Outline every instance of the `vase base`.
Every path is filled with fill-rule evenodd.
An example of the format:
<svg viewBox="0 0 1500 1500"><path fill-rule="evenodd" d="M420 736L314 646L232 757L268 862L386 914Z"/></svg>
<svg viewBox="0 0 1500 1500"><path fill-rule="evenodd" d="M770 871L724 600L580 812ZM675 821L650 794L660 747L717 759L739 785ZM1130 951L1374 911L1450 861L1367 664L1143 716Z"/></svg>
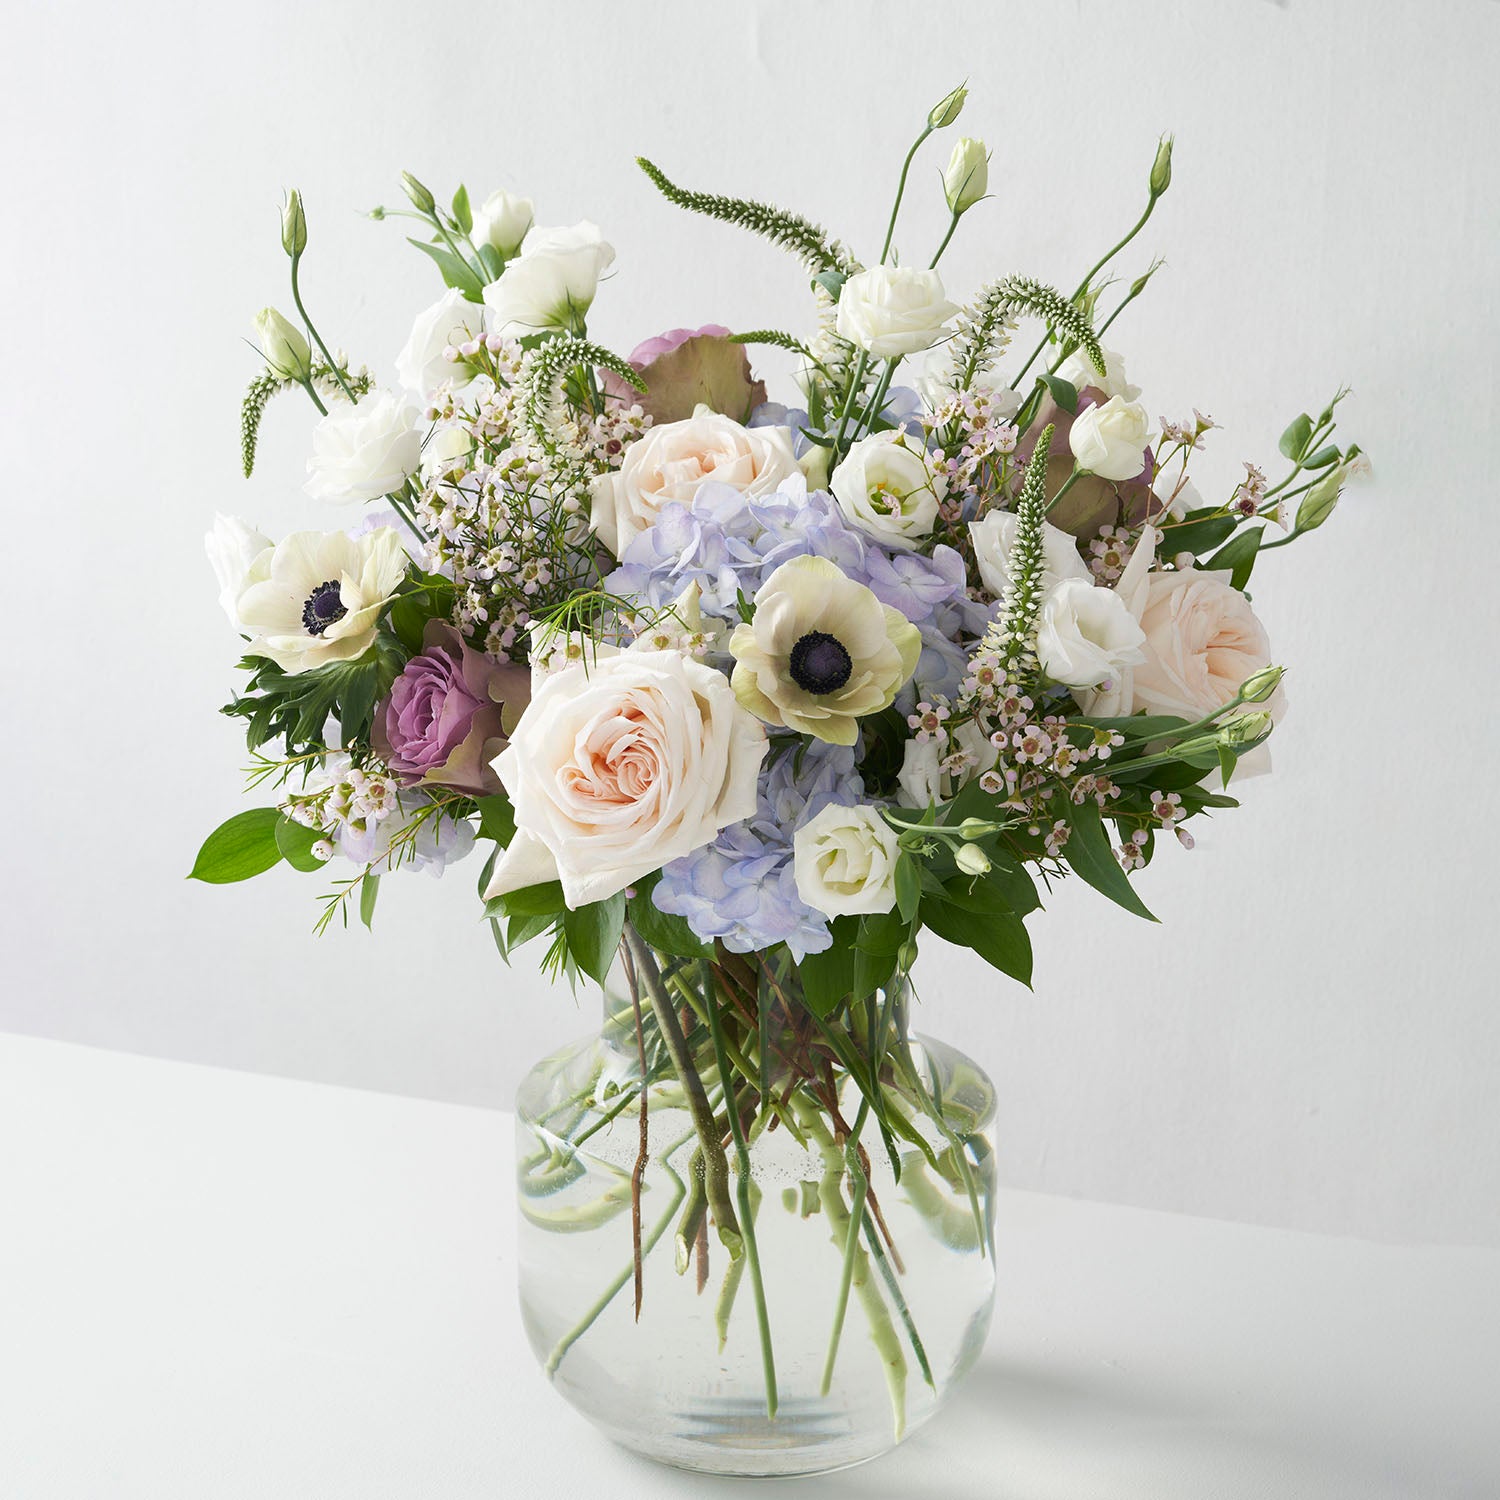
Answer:
<svg viewBox="0 0 1500 1500"><path fill-rule="evenodd" d="M656 1462L692 1472L739 1478L784 1478L815 1475L860 1466L892 1450L920 1421L898 1436L890 1429L874 1433L830 1412L826 1400L784 1404L770 1421L762 1403L726 1399L696 1404L665 1431L623 1430L596 1423L615 1444Z"/></svg>

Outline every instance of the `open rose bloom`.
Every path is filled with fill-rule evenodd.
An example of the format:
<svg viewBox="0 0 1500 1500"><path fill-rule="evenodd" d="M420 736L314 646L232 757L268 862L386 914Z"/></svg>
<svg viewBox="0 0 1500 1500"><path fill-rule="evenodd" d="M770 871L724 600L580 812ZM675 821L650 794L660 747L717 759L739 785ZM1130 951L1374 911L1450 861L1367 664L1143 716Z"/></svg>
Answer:
<svg viewBox="0 0 1500 1500"><path fill-rule="evenodd" d="M540 1063L518 1098L521 1293L530 1337L559 1389L618 1439L673 1464L739 1474L812 1472L872 1457L928 1418L975 1357L994 1296L994 1092L978 1065L910 1033L912 967L953 944L1022 985L1032 981L1031 923L1053 883L1072 875L1124 909L1149 918L1150 861L1191 849L1200 818L1232 809L1285 710L1280 661L1250 591L1284 546L1319 531L1367 460L1336 436L1341 396L1236 450L1165 376L1143 392L1131 348L1159 272L1134 239L1171 183L1171 140L1141 163L1146 212L1076 291L995 266L973 283L942 256L977 217L985 244L1008 243L988 194L1023 214L1004 153L966 135L900 178L883 241L846 244L800 213L682 185L638 159L666 201L621 256L593 221L548 222L569 196L437 191L405 173L403 218L444 283L390 321L411 335L364 366L332 351L367 334L315 327L295 279L297 321L268 306L253 321L260 354L241 416L241 462L251 473L260 424L309 399L308 529L268 536L253 522L220 515L206 544L240 679L225 712L243 722L257 801L210 834L191 873L218 885L283 867L322 882L320 927L375 917L377 894L470 858L460 891L507 962L525 949L559 980L604 991L605 1032ZM665 235L675 204L793 253L802 300L746 328L690 323L654 334L631 300L680 276ZM907 165L966 108L962 87L916 118ZM284 206L281 241L292 266L320 252L295 192ZM905 198L921 191L947 230L927 244ZM632 329L619 353L590 324L607 299L610 328ZM769 275L720 309L758 307L777 284Z"/></svg>

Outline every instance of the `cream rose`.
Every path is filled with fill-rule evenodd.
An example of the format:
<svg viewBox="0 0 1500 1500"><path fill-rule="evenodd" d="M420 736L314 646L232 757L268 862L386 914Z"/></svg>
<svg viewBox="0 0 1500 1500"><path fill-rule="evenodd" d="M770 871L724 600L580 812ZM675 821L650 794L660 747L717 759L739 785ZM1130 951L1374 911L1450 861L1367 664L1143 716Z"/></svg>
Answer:
<svg viewBox="0 0 1500 1500"><path fill-rule="evenodd" d="M633 539L653 524L661 507L672 500L689 505L701 484L710 481L727 484L752 496L774 492L785 479L800 473L788 429L781 427L748 428L701 405L693 417L650 429L628 448L620 468L595 479L592 490L591 526L614 555L619 558Z"/></svg>
<svg viewBox="0 0 1500 1500"><path fill-rule="evenodd" d="M835 328L840 337L880 359L893 359L929 348L943 336L945 323L960 310L946 299L938 272L907 267L877 266L852 276L841 285Z"/></svg>
<svg viewBox="0 0 1500 1500"><path fill-rule="evenodd" d="M898 835L875 808L864 804L851 807L829 805L793 833L794 879L802 902L829 916L887 912L895 905L895 869L899 854Z"/></svg>
<svg viewBox="0 0 1500 1500"><path fill-rule="evenodd" d="M381 390L362 397L357 404L336 404L314 429L312 438L313 452L307 463L308 480L304 488L313 497L338 503L370 501L401 490L408 476L417 470L421 458L422 436L414 411L393 394Z"/></svg>
<svg viewBox="0 0 1500 1500"><path fill-rule="evenodd" d="M1114 395L1101 405L1088 406L1073 420L1069 433L1069 443L1078 467L1103 479L1117 482L1135 478L1141 472L1149 439L1149 418L1144 405Z"/></svg>
<svg viewBox="0 0 1500 1500"><path fill-rule="evenodd" d="M833 471L828 485L847 522L890 546L910 551L931 533L939 515L939 504L946 494L946 481L934 468L921 442L898 429L875 433L854 443L841 463Z"/></svg>
<svg viewBox="0 0 1500 1500"><path fill-rule="evenodd" d="M533 228L526 236L519 256L508 262L499 278L484 288L484 301L491 311L494 331L517 336L551 330L581 331L585 317L593 301L601 275L614 263L614 248L603 240L598 226L585 220L570 228Z"/></svg>
<svg viewBox="0 0 1500 1500"><path fill-rule="evenodd" d="M1003 599L1010 585L1009 557L1015 543L1018 521L1013 513L991 509L980 520L970 524L969 533L980 575L986 589L998 599ZM1072 535L1044 522L1043 527L1044 568L1042 577L1044 590L1051 590L1066 579L1090 580L1089 570L1078 552L1076 539Z"/></svg>
<svg viewBox="0 0 1500 1500"><path fill-rule="evenodd" d="M444 349L485 336L485 307L468 300L457 289L451 289L435 303L417 316L407 342L396 362L398 379L406 390L425 399L447 380L459 385L466 384L475 373L472 368L444 358Z"/></svg>
<svg viewBox="0 0 1500 1500"><path fill-rule="evenodd" d="M1126 668L1142 661L1143 631L1122 599L1111 589L1078 579L1065 579L1044 596L1037 618L1036 647L1039 664L1049 677L1071 688L1090 688L1113 680Z"/></svg>
<svg viewBox="0 0 1500 1500"><path fill-rule="evenodd" d="M492 873L486 899L550 879L560 879L569 908L607 898L663 865L711 842L721 828L751 816L756 810L758 771L767 749L763 727L737 703L724 675L675 651L642 651L606 657L545 677L518 723L508 746L492 763L514 805L517 832Z"/></svg>

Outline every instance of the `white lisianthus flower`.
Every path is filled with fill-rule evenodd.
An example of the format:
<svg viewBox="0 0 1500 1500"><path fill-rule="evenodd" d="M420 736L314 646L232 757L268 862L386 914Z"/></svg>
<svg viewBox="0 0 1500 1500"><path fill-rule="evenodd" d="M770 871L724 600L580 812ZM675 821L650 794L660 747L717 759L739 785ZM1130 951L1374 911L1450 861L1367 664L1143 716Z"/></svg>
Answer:
<svg viewBox="0 0 1500 1500"><path fill-rule="evenodd" d="M371 501L401 490L408 476L418 469L421 457L422 436L415 412L393 393L378 390L363 397L355 404L336 404L312 431L313 452L307 463L308 480L304 488L312 497L338 503Z"/></svg>
<svg viewBox="0 0 1500 1500"><path fill-rule="evenodd" d="M259 554L250 569L236 606L240 621L253 636L249 654L267 657L288 673L300 673L330 662L351 660L363 654L375 638L379 617L406 574L408 559L397 532L386 526L353 538L343 532L295 532Z"/></svg>
<svg viewBox="0 0 1500 1500"><path fill-rule="evenodd" d="M1010 586L1009 559L1014 546L1019 523L1015 514L992 509L968 528L978 568L985 588L998 599L1004 599ZM1072 535L1044 522L1042 532L1044 562L1042 578L1043 591L1050 591L1067 578L1089 582L1092 576L1078 551L1077 540Z"/></svg>
<svg viewBox="0 0 1500 1500"><path fill-rule="evenodd" d="M788 727L832 744L853 745L858 737L858 718L886 709L914 671L921 651L921 633L897 610L883 604L870 589L848 578L832 561L819 557L802 555L779 566L756 592L754 620L736 626L728 646L736 661L731 681L738 702L769 724Z"/></svg>
<svg viewBox="0 0 1500 1500"><path fill-rule="evenodd" d="M396 362L398 380L407 391L425 399L447 380L459 385L466 384L474 373L472 369L444 358L445 348L483 337L485 332L485 307L468 300L457 289L450 289L438 301L417 316L406 344Z"/></svg>
<svg viewBox="0 0 1500 1500"><path fill-rule="evenodd" d="M876 809L866 804L849 807L831 804L796 830L793 836L794 878L801 901L830 917L887 912L896 904L894 876L899 852L898 835Z"/></svg>
<svg viewBox="0 0 1500 1500"><path fill-rule="evenodd" d="M852 276L842 284L837 308L836 327L837 335L878 358L891 359L928 349L942 337L945 323L960 310L945 298L942 282L936 271L894 266L876 266Z"/></svg>
<svg viewBox="0 0 1500 1500"><path fill-rule="evenodd" d="M512 195L502 190L497 190L489 195L479 207L474 210L472 239L476 245L488 243L506 260L515 256L534 222L533 200Z"/></svg>
<svg viewBox="0 0 1500 1500"><path fill-rule="evenodd" d="M661 506L673 501L690 504L701 485L709 481L726 484L751 496L772 493L788 478L800 473L788 428L774 426L750 428L700 405L693 417L651 428L628 447L620 468L597 477L592 484L591 527L617 558L636 536L653 525Z"/></svg>
<svg viewBox="0 0 1500 1500"><path fill-rule="evenodd" d="M1066 579L1043 597L1037 618L1036 647L1039 665L1048 676L1070 688L1091 688L1113 679L1120 671L1143 660L1144 633L1123 600L1112 589L1084 580Z"/></svg>
<svg viewBox="0 0 1500 1500"><path fill-rule="evenodd" d="M1111 349L1101 348L1105 361L1105 374L1101 376L1083 350L1076 350L1064 360L1055 373L1079 390L1089 387L1101 391L1107 399L1118 397L1127 402L1134 402L1140 394L1140 387L1127 380L1123 357Z"/></svg>
<svg viewBox="0 0 1500 1500"><path fill-rule="evenodd" d="M959 773L943 770L943 762L950 751L933 737L920 741L914 738L904 741L903 764L898 776L897 800L901 805L920 809L949 800L960 787L997 764L999 752L979 725L970 721L956 726L951 735L952 749L965 751L969 763Z"/></svg>
<svg viewBox="0 0 1500 1500"><path fill-rule="evenodd" d="M1103 479L1116 482L1134 478L1141 473L1150 434L1150 422L1145 406L1115 395L1101 405L1092 405L1080 412L1071 424L1069 435L1070 446L1078 467Z"/></svg>
<svg viewBox="0 0 1500 1500"><path fill-rule="evenodd" d="M739 706L722 674L676 651L642 651L606 656L548 676L530 701L504 751L492 762L514 805L517 831L484 892L487 899L546 880L559 879L569 908L608 898L648 873L709 843L721 829L755 813L759 769L767 748L763 727Z"/></svg>
<svg viewBox="0 0 1500 1500"><path fill-rule="evenodd" d="M306 381L311 375L311 353L306 338L277 309L266 307L256 315L255 326L260 347L269 369L281 379Z"/></svg>
<svg viewBox="0 0 1500 1500"><path fill-rule="evenodd" d="M945 199L952 214L962 214L986 196L988 184L988 152L982 141L961 136L955 143L943 180Z"/></svg>
<svg viewBox="0 0 1500 1500"><path fill-rule="evenodd" d="M473 450L473 438L467 430L457 425L434 426L428 433L421 450L420 474L424 481L430 482L455 469L467 465Z"/></svg>
<svg viewBox="0 0 1500 1500"><path fill-rule="evenodd" d="M568 228L533 228L526 234L519 256L508 263L500 277L484 288L484 301L491 311L494 331L518 337L548 330L580 331L602 275L614 261L614 247L603 241L599 228L587 220Z"/></svg>
<svg viewBox="0 0 1500 1500"><path fill-rule="evenodd" d="M947 492L946 479L936 471L921 441L896 428L873 434L854 443L830 476L829 487L846 521L885 544L910 551L931 533L939 515L939 504Z"/></svg>
<svg viewBox="0 0 1500 1500"><path fill-rule="evenodd" d="M273 546L271 540L239 518L216 514L213 529L205 536L205 549L219 585L219 603L234 629L244 629L236 606L251 568L258 557Z"/></svg>

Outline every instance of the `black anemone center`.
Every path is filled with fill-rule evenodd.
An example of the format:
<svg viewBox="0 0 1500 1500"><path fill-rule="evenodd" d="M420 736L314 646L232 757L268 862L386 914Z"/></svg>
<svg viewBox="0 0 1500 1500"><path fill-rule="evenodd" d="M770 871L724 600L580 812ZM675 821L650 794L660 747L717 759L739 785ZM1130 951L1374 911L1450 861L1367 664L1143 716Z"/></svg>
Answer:
<svg viewBox="0 0 1500 1500"><path fill-rule="evenodd" d="M851 678L853 662L849 652L837 638L825 632L813 631L802 636L793 645L789 659L789 670L792 680L805 691L817 695L831 693L843 687Z"/></svg>
<svg viewBox="0 0 1500 1500"><path fill-rule="evenodd" d="M348 613L341 600L339 580L330 580L318 585L307 598L302 614L302 620L307 632L318 637Z"/></svg>

